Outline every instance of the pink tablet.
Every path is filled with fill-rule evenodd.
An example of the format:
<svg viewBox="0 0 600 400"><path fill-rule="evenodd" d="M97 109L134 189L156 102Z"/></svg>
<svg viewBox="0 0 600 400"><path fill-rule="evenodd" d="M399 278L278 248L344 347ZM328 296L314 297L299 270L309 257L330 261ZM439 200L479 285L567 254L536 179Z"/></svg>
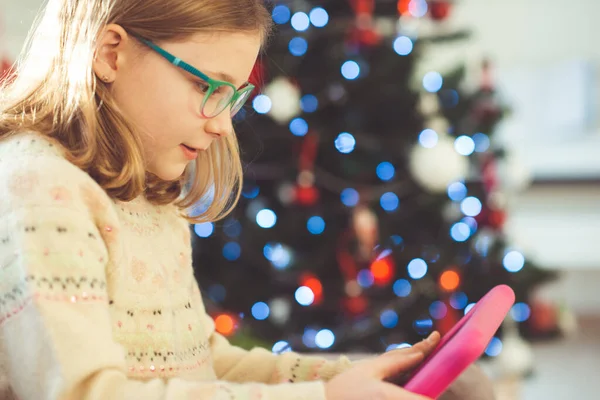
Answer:
<svg viewBox="0 0 600 400"><path fill-rule="evenodd" d="M410 377L404 388L409 391L436 399L460 376L462 372L481 357L506 316L515 302L515 295L512 289L504 284L496 287L489 292L443 337L435 350Z"/></svg>

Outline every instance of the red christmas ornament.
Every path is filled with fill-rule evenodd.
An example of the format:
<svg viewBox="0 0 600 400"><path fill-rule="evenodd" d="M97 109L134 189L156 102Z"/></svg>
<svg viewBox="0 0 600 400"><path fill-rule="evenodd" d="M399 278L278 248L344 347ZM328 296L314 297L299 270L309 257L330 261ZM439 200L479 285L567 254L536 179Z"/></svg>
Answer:
<svg viewBox="0 0 600 400"><path fill-rule="evenodd" d="M368 302L364 296L359 296L355 297L350 297L343 299L344 307L350 314L357 315L363 314L367 310Z"/></svg>
<svg viewBox="0 0 600 400"><path fill-rule="evenodd" d="M310 288L314 295L314 299L313 304L315 305L320 303L323 299L323 287L321 281L315 276L311 274L304 274L300 280L300 285Z"/></svg>
<svg viewBox="0 0 600 400"><path fill-rule="evenodd" d="M311 206L317 203L319 197L319 193L317 189L313 186L306 187L298 186L295 190L295 199L297 204L304 206Z"/></svg>
<svg viewBox="0 0 600 400"><path fill-rule="evenodd" d="M353 46L375 46L381 41L381 37L374 28L373 19L375 4L374 0L351 0L351 4L356 16L356 24L349 31L347 37L347 42Z"/></svg>
<svg viewBox="0 0 600 400"><path fill-rule="evenodd" d="M489 226L490 226L496 230L502 230L506 221L506 212L502 210L493 210L489 212L488 217L488 222Z"/></svg>
<svg viewBox="0 0 600 400"><path fill-rule="evenodd" d="M249 79L248 82L252 84L256 87L255 93L260 92L264 85L266 81L266 71L262 60L257 60L254 66Z"/></svg>
<svg viewBox="0 0 600 400"><path fill-rule="evenodd" d="M450 2L441 0L433 0L428 3L429 9L429 13L432 19L436 21L441 21L447 19L450 13L452 6Z"/></svg>

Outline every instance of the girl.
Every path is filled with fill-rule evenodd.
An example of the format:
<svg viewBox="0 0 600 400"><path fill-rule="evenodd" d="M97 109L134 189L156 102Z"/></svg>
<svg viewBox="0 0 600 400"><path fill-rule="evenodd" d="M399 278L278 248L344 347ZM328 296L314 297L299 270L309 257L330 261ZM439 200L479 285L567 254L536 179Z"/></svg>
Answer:
<svg viewBox="0 0 600 400"><path fill-rule="evenodd" d="M188 223L220 219L232 209L240 193L241 167L231 119L254 89L247 81L257 57L271 30L270 15L259 0L49 0L19 63L14 79L3 88L0 110L0 398L25 400L54 399L371 399L423 399L383 380L412 368L438 343L438 334L408 350L399 350L353 365L345 356L334 362L288 353L279 356L258 348L248 352L230 345L214 328L213 320L207 315L191 267L191 246ZM210 191L214 191L214 201L200 217L184 213Z"/></svg>

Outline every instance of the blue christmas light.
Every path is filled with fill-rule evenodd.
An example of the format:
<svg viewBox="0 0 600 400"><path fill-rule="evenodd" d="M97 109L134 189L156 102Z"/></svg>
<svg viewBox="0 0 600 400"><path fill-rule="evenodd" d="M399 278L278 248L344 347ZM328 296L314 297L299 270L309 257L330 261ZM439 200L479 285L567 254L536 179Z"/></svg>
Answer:
<svg viewBox="0 0 600 400"><path fill-rule="evenodd" d="M218 284L212 284L208 289L208 294L210 298L216 302L222 302L225 298L226 294L226 290L222 285Z"/></svg>
<svg viewBox="0 0 600 400"><path fill-rule="evenodd" d="M431 331L433 327L433 323L432 319L428 318L423 318L425 319L419 319L415 321L414 320L413 327L419 335L425 335L431 332Z"/></svg>
<svg viewBox="0 0 600 400"><path fill-rule="evenodd" d="M241 254L241 248L239 244L235 242L230 242L226 244L225 244L223 248L223 254L224 258L230 261L233 261L238 260Z"/></svg>
<svg viewBox="0 0 600 400"><path fill-rule="evenodd" d="M453 240L457 242L463 242L467 240L471 235L471 230L470 228L466 223L462 222L458 222L451 227L450 234Z"/></svg>
<svg viewBox="0 0 600 400"><path fill-rule="evenodd" d="M460 221L468 225L471 231L471 235L475 233L477 231L478 227L477 221L472 217L465 217Z"/></svg>
<svg viewBox="0 0 600 400"><path fill-rule="evenodd" d="M291 18L291 24L293 28L297 31L301 31L299 32L305 31L309 28L310 24L310 20L309 17L306 13L302 12L296 12Z"/></svg>
<svg viewBox="0 0 600 400"><path fill-rule="evenodd" d="M467 193L467 188L465 184L461 182L454 182L449 185L447 190L448 196L451 200L456 201L460 201L464 199L466 197Z"/></svg>
<svg viewBox="0 0 600 400"><path fill-rule="evenodd" d="M301 286L296 290L295 294L295 298L298 303L303 306L310 306L314 301L314 295L313 291L309 288L305 286Z"/></svg>
<svg viewBox="0 0 600 400"><path fill-rule="evenodd" d="M360 67L357 62L353 61L347 61L342 65L341 70L341 72L344 78L348 80L355 80L360 74Z"/></svg>
<svg viewBox="0 0 600 400"><path fill-rule="evenodd" d="M291 39L289 43L288 48L291 54L295 56L303 56L307 51L308 47L308 43L305 38L300 37L296 37Z"/></svg>
<svg viewBox="0 0 600 400"><path fill-rule="evenodd" d="M423 85L426 90L431 93L436 93L442 88L443 84L443 79L440 73L436 72L428 72L423 79Z"/></svg>
<svg viewBox="0 0 600 400"><path fill-rule="evenodd" d="M428 10L428 5L426 0L411 0L409 3L409 12L412 16L416 18L420 18L426 15Z"/></svg>
<svg viewBox="0 0 600 400"><path fill-rule="evenodd" d="M256 221L258 225L262 228L268 229L273 227L276 224L277 218L276 214L271 210L267 209L263 209L258 212L256 216Z"/></svg>
<svg viewBox="0 0 600 400"><path fill-rule="evenodd" d="M380 315L380 321L382 325L386 328L391 329L397 326L398 322L398 315L395 311L391 310L384 310Z"/></svg>
<svg viewBox="0 0 600 400"><path fill-rule="evenodd" d="M445 317L447 313L447 307L443 302L439 301L435 301L430 305L429 310L431 316L435 319L441 319Z"/></svg>
<svg viewBox="0 0 600 400"><path fill-rule="evenodd" d="M390 239L395 246L400 246L404 241L402 237L398 235L394 235L390 236Z"/></svg>
<svg viewBox="0 0 600 400"><path fill-rule="evenodd" d="M391 163L387 162L381 162L377 167L376 172L378 177L383 181L388 181L390 180L394 177L395 173L395 169L394 167Z"/></svg>
<svg viewBox="0 0 600 400"><path fill-rule="evenodd" d="M402 56L406 56L410 54L412 51L414 47L413 42L409 37L405 36L401 36L397 38L396 38L393 45L394 49L394 51L398 54Z"/></svg>
<svg viewBox="0 0 600 400"><path fill-rule="evenodd" d="M269 317L270 311L269 307L266 303L262 302L257 302L252 306L251 311L252 314L255 319L260 320L264 320Z"/></svg>
<svg viewBox="0 0 600 400"><path fill-rule="evenodd" d="M427 274L428 266L424 260L420 258L417 258L410 261L407 267L408 273L411 278L415 280L421 279Z"/></svg>
<svg viewBox="0 0 600 400"><path fill-rule="evenodd" d="M308 95L304 95L301 99L301 107L303 111L307 113L311 113L316 111L318 107L318 100L314 95L306 94Z"/></svg>
<svg viewBox="0 0 600 400"><path fill-rule="evenodd" d="M367 288L373 285L374 281L374 277L370 270L366 269L362 269L357 275L357 282L361 287L366 288Z"/></svg>
<svg viewBox="0 0 600 400"><path fill-rule="evenodd" d="M263 253L266 259L270 261L274 267L281 270L286 268L290 265L292 257L290 251L280 243L269 243L263 247Z"/></svg>
<svg viewBox="0 0 600 400"><path fill-rule="evenodd" d="M257 197L260 191L259 187L257 185L253 185L245 184L242 190L242 196L247 199L253 199Z"/></svg>
<svg viewBox="0 0 600 400"><path fill-rule="evenodd" d="M279 5L273 8L272 15L273 21L278 24L285 24L290 20L291 16L291 12L289 8L287 6L283 5Z"/></svg>
<svg viewBox="0 0 600 400"><path fill-rule="evenodd" d="M321 7L317 7L310 11L309 17L311 22L315 27L320 28L324 27L328 24L329 20L329 16L326 10Z"/></svg>
<svg viewBox="0 0 600 400"><path fill-rule="evenodd" d="M382 208L386 211L390 212L395 210L397 209L399 205L399 201L398 197L395 193L391 192L387 192L382 195L380 199L380 204Z"/></svg>
<svg viewBox="0 0 600 400"><path fill-rule="evenodd" d="M284 341L279 341L274 344L272 348L272 352L278 354L292 351L292 349L288 342Z"/></svg>
<svg viewBox="0 0 600 400"><path fill-rule="evenodd" d="M347 132L343 132L338 135L335 141L335 146L338 151L344 154L349 154L355 149L356 141L353 135Z"/></svg>
<svg viewBox="0 0 600 400"><path fill-rule="evenodd" d="M300 118L294 118L290 123L289 128L293 135L301 137L306 135L307 134L309 129L308 124L304 119Z"/></svg>
<svg viewBox="0 0 600 400"><path fill-rule="evenodd" d="M351 188L346 188L348 189L344 189L341 193L341 200L343 204L349 207L353 207L357 205L359 201L359 195L357 191L355 189Z"/></svg>
<svg viewBox="0 0 600 400"><path fill-rule="evenodd" d="M469 304L465 307L464 314L467 315L471 309L475 306L476 303L471 303Z"/></svg>
<svg viewBox="0 0 600 400"><path fill-rule="evenodd" d="M307 328L304 332L302 339L304 345L309 348L313 348L317 347L316 342L316 336L318 332L316 330Z"/></svg>
<svg viewBox="0 0 600 400"><path fill-rule="evenodd" d="M456 292L451 295L450 300L450 305L455 309L460 310L466 307L467 303L468 303L468 299L466 294L462 292Z"/></svg>
<svg viewBox="0 0 600 400"><path fill-rule="evenodd" d="M410 282L404 279L398 279L393 285L393 290L397 297L406 297L410 295L412 287L411 286Z"/></svg>
<svg viewBox="0 0 600 400"><path fill-rule="evenodd" d="M525 261L524 255L517 251L510 251L504 256L503 261L503 266L507 271L515 273L519 271L524 267Z"/></svg>
<svg viewBox="0 0 600 400"><path fill-rule="evenodd" d="M438 135L434 130L430 129L425 129L420 133L419 138L419 142L423 147L428 148L432 148L436 146L438 142Z"/></svg>
<svg viewBox="0 0 600 400"><path fill-rule="evenodd" d="M209 222L204 223L194 224L194 230L197 236L204 238L210 237L214 231L214 227L213 223Z"/></svg>
<svg viewBox="0 0 600 400"><path fill-rule="evenodd" d="M253 107L257 113L261 114L265 114L269 112L270 111L272 107L272 103L271 99L267 96L263 94L256 96L254 100L253 101Z"/></svg>
<svg viewBox="0 0 600 400"><path fill-rule="evenodd" d="M231 220L226 223L223 229L224 233L231 238L236 238L240 236L242 228L240 222L234 219L235 220Z"/></svg>
<svg viewBox="0 0 600 400"><path fill-rule="evenodd" d="M325 221L319 216L314 216L310 218L309 219L307 223L307 228L311 234L315 235L319 235L322 234L325 228Z"/></svg>
<svg viewBox="0 0 600 400"><path fill-rule="evenodd" d="M463 135L456 138L454 144L455 150L460 154L464 156L468 156L472 154L475 150L475 143L472 138L468 136Z"/></svg>
<svg viewBox="0 0 600 400"><path fill-rule="evenodd" d="M465 215L470 217L474 217L480 214L482 210L482 203L478 198L474 197L466 197L461 203L461 210Z"/></svg>
<svg viewBox="0 0 600 400"><path fill-rule="evenodd" d="M487 151L490 147L490 141L489 137L485 134L481 133L476 133L472 138L475 144L475 151L481 153Z"/></svg>
<svg viewBox="0 0 600 400"><path fill-rule="evenodd" d="M515 303L511 309L510 313L513 319L517 322L523 322L530 318L531 310L530 308L527 304L523 303Z"/></svg>
<svg viewBox="0 0 600 400"><path fill-rule="evenodd" d="M315 339L316 346L322 349L327 349L334 345L335 340L335 336L331 330L326 329L322 329L316 334Z"/></svg>
<svg viewBox="0 0 600 400"><path fill-rule="evenodd" d="M447 90L440 91L440 101L443 107L446 108L453 108L457 106L459 101L459 95L457 91L453 89L445 89Z"/></svg>
<svg viewBox="0 0 600 400"><path fill-rule="evenodd" d="M503 345L501 340L499 338L495 337L490 341L485 351L485 354L491 357L493 357L497 356L501 353Z"/></svg>

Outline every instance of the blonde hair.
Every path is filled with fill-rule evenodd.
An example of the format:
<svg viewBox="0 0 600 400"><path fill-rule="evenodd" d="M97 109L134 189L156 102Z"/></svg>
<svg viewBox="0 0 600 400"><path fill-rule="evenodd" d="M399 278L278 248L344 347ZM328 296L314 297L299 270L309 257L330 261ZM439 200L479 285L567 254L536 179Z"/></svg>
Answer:
<svg viewBox="0 0 600 400"><path fill-rule="evenodd" d="M180 40L199 32L244 32L261 34L264 45L273 27L270 16L261 0L49 0L30 35L16 68L14 78L0 89L0 140L22 131L35 131L47 136L62 145L69 160L87 173L114 199L129 201L143 194L151 203L159 205L174 203L181 211L189 209L211 196L211 204L199 215L182 214L192 223L217 220L227 215L239 200L243 175L238 145L235 135L227 135L226 139L214 142L208 151L200 153L196 161L189 165L180 180L166 182L145 171L139 136L120 112L104 83L95 77L92 66L97 40L104 26L111 23L120 25L127 31L153 41Z"/></svg>

